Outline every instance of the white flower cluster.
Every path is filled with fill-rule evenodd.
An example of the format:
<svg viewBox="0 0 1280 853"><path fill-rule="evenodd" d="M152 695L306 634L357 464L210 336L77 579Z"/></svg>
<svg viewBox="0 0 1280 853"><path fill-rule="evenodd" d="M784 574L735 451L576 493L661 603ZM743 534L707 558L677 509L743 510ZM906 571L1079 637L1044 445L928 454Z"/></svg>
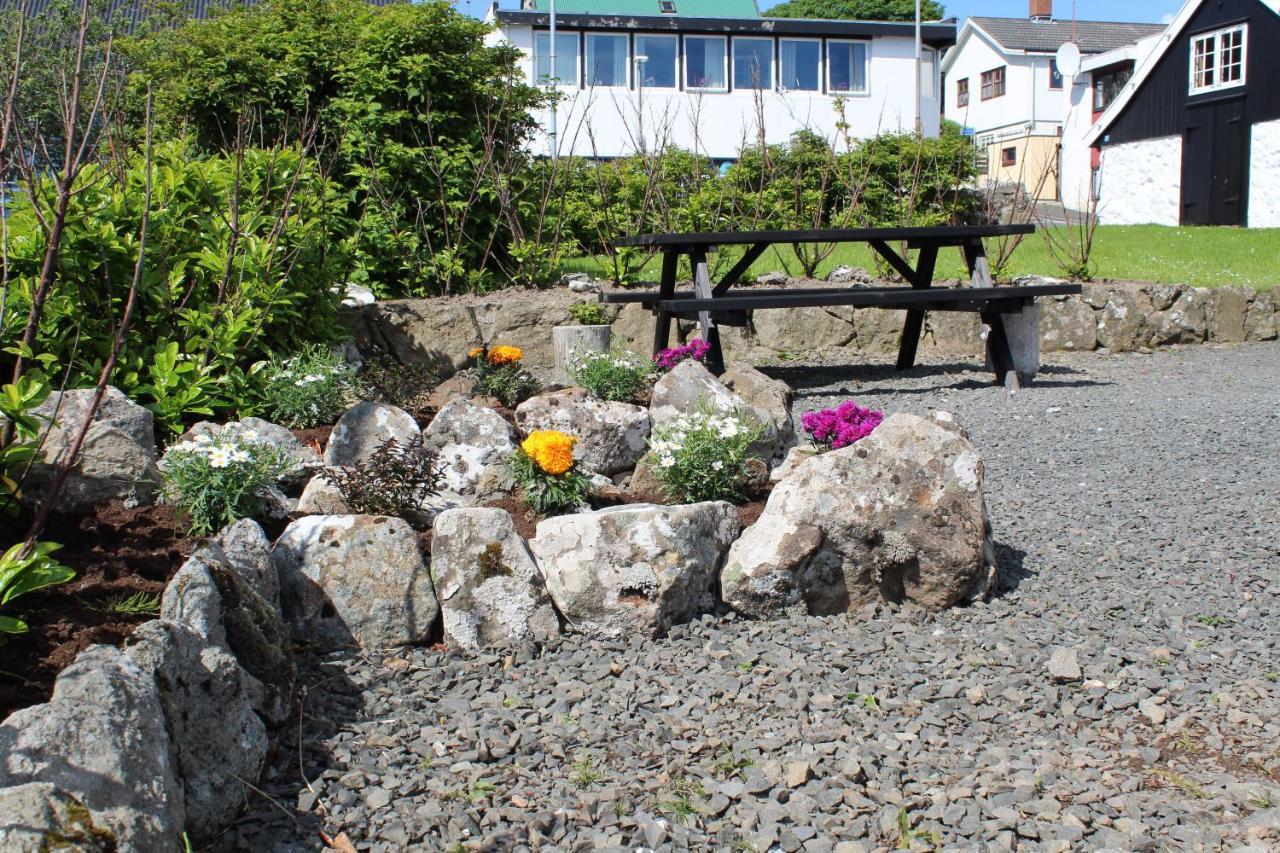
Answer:
<svg viewBox="0 0 1280 853"><path fill-rule="evenodd" d="M181 442L171 447L166 455L167 460L171 454L179 456L202 456L206 458L210 468L225 468L231 465L249 462L253 460L251 449L254 445L260 445L263 441L256 431L249 429L232 431L225 431L215 439L207 434L198 434L192 440Z"/></svg>
<svg viewBox="0 0 1280 853"><path fill-rule="evenodd" d="M570 350L570 362L576 370L580 371L587 367L595 364L604 363L614 367L636 369L646 369L648 364L628 354L613 352L604 352L596 350L588 350L579 355L577 350Z"/></svg>
<svg viewBox="0 0 1280 853"><path fill-rule="evenodd" d="M657 465L662 468L671 468L676 464L675 453L686 445L691 437L705 437L711 435L727 440L746 433L747 429L735 415L727 413L712 414L696 412L680 414L655 431L655 437L650 444L650 448L657 458ZM712 462L712 470L723 470L723 461Z"/></svg>

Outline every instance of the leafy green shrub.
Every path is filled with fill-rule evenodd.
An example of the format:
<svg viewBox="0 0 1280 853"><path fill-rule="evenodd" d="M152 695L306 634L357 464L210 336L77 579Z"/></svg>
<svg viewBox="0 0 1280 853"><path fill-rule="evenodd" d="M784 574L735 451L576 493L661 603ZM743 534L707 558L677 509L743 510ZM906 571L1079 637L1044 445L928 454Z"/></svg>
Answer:
<svg viewBox="0 0 1280 853"><path fill-rule="evenodd" d="M287 359L273 358L260 372L262 412L267 419L293 429L301 429L332 423L355 401L356 371L340 353L324 346L312 346Z"/></svg>
<svg viewBox="0 0 1280 853"><path fill-rule="evenodd" d="M415 520L426 507L428 499L438 494L443 481L443 472L436 454L423 446L423 438L418 434L402 444L393 437L381 443L369 458L345 469L332 469L323 474L336 486L352 511L362 514L387 515Z"/></svg>
<svg viewBox="0 0 1280 853"><path fill-rule="evenodd" d="M171 447L160 463L166 496L188 520L191 532L196 535L208 535L237 520L258 516L262 511L265 490L293 466L281 449L261 439L251 430L238 430L215 438L202 434Z"/></svg>
<svg viewBox="0 0 1280 853"><path fill-rule="evenodd" d="M7 420L13 431L7 442L0 442L0 513L13 516L18 514L21 494L21 478L38 451L42 422L32 411L48 398L52 387L40 369L28 369L16 384L10 383L0 387L0 419Z"/></svg>
<svg viewBox="0 0 1280 853"><path fill-rule="evenodd" d="M740 501L745 498L752 475L748 462L752 458L748 449L761 437L762 431L758 425L745 421L739 413L713 411L702 409L681 414L654 429L650 439L649 462L654 466L655 474L670 497L689 503L712 500Z"/></svg>
<svg viewBox="0 0 1280 853"><path fill-rule="evenodd" d="M570 511L585 503L590 487L590 481L578 468L572 451L577 439L562 432L553 430L536 430L527 437L508 459L508 469L519 488L523 498L533 511L541 515L548 515Z"/></svg>
<svg viewBox="0 0 1280 853"><path fill-rule="evenodd" d="M654 373L653 364L624 351L615 351L610 353L590 352L574 357L571 367L575 383L586 390L592 396L602 401L639 402L647 398Z"/></svg>
<svg viewBox="0 0 1280 853"><path fill-rule="evenodd" d="M518 347L503 345L491 348L479 347L468 353L475 363L476 390L485 395L495 397L505 406L512 408L538 391L541 385L522 365L523 351Z"/></svg>
<svg viewBox="0 0 1280 853"><path fill-rule="evenodd" d="M73 570L57 562L51 555L62 546L51 542L38 542L28 551L24 552L27 543L19 543L8 549L0 559L0 607L6 606L13 600L26 593L70 581L75 575ZM25 633L28 629L26 623L15 617L0 615L0 633L9 634Z"/></svg>
<svg viewBox="0 0 1280 853"><path fill-rule="evenodd" d="M608 315L598 302L580 302L571 306L569 310L570 315L574 321L581 325L587 326L594 325L609 325Z"/></svg>

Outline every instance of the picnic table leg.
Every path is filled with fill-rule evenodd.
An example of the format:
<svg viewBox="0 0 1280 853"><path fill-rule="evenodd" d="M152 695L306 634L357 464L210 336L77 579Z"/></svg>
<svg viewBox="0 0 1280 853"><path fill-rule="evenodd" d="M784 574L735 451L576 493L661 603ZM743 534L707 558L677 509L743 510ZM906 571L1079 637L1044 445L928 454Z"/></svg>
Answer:
<svg viewBox="0 0 1280 853"><path fill-rule="evenodd" d="M1002 315L996 311L982 311L980 315L982 322L988 326L987 349L991 362L996 374L997 383L1005 385L1012 390L1017 390L1019 386L1018 374L1015 370L1010 346Z"/></svg>
<svg viewBox="0 0 1280 853"><path fill-rule="evenodd" d="M965 259L969 274L971 286L978 287L992 287L994 283L984 245L981 239L974 239L966 242L961 248Z"/></svg>
<svg viewBox="0 0 1280 853"><path fill-rule="evenodd" d="M723 374L725 368L719 333L709 311L700 311L698 314L701 337L710 347L706 360L707 368L717 375ZM698 299L713 299L713 294L705 248L700 247L691 252L690 256L694 277L695 294Z"/></svg>
<svg viewBox="0 0 1280 853"><path fill-rule="evenodd" d="M926 314L924 310L908 310L901 338L897 363L897 370L907 370L914 366L921 334ZM938 250L936 246L925 246L921 248L914 275L908 279L914 289L927 289L931 288Z"/></svg>
<svg viewBox="0 0 1280 853"><path fill-rule="evenodd" d="M659 288L660 299L668 300L673 298L675 287L679 256L676 252L668 251L663 253L661 277ZM670 338L671 316L659 308L655 312L655 326L653 352L655 356L662 350L668 347Z"/></svg>

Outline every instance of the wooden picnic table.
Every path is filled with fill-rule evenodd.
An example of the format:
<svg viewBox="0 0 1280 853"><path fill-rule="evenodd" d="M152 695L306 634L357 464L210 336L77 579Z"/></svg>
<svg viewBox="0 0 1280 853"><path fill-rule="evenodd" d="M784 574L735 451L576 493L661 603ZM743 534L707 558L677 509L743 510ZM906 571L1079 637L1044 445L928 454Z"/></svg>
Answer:
<svg viewBox="0 0 1280 853"><path fill-rule="evenodd" d="M896 367L901 370L912 368L927 311L977 312L989 329L987 347L998 381L1017 380L1002 314L1019 311L1040 296L1081 293L1081 286L1069 284L994 287L983 242L985 238L1035 233L1034 225L1009 225L743 231L640 235L613 240L612 246L645 248L662 253L662 274L657 292L609 291L600 293L602 303L641 303L655 313L654 354L669 346L672 319L697 319L702 337L710 347L706 363L717 374L725 370L718 325L745 325L752 310L838 305L906 310ZM906 280L910 287L758 288L732 290L740 278L772 244L866 243ZM958 246L966 261L971 287L933 287L938 250ZM715 247L745 245L748 249L718 283L712 284L707 257ZM679 257L688 256L693 274L693 291L675 291ZM889 244L900 242L919 252L914 268Z"/></svg>

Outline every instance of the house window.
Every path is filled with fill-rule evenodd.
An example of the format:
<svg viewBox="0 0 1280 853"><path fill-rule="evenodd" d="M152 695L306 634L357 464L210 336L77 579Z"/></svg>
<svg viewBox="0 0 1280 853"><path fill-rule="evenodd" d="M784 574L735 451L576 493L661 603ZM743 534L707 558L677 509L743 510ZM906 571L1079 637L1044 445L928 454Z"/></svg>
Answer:
<svg viewBox="0 0 1280 853"><path fill-rule="evenodd" d="M843 41L829 40L828 44L828 91L834 94L868 94L868 75L869 51L867 42Z"/></svg>
<svg viewBox="0 0 1280 853"><path fill-rule="evenodd" d="M1093 77L1093 110L1097 113L1107 109L1118 96L1133 74L1133 65L1126 66L1103 73L1095 73Z"/></svg>
<svg viewBox="0 0 1280 853"><path fill-rule="evenodd" d="M628 39L626 35L612 34L586 34L586 86L624 87L628 85L627 63L628 59Z"/></svg>
<svg viewBox="0 0 1280 853"><path fill-rule="evenodd" d="M749 38L733 38L733 48L734 88L740 89L772 90L773 39Z"/></svg>
<svg viewBox="0 0 1280 853"><path fill-rule="evenodd" d="M579 38L577 33L557 33L556 40L555 73L551 72L550 41L550 33L536 33L534 41L535 65L535 82L544 85L552 82L552 78L561 85L577 87L579 83L578 77L579 65L578 55L579 45Z"/></svg>
<svg viewBox="0 0 1280 853"><path fill-rule="evenodd" d="M1247 33L1247 25L1241 24L1229 28L1192 36L1190 41L1191 53L1191 69L1190 94L1199 94L1243 85L1245 81L1245 64Z"/></svg>
<svg viewBox="0 0 1280 853"><path fill-rule="evenodd" d="M1063 77L1057 66L1056 58L1050 58L1049 63L1049 90L1061 90L1063 87Z"/></svg>
<svg viewBox="0 0 1280 853"><path fill-rule="evenodd" d="M1006 67L1001 67L981 73L981 97L983 101L1003 96L1005 91Z"/></svg>
<svg viewBox="0 0 1280 853"><path fill-rule="evenodd" d="M659 0L658 4L660 13L665 14L676 14L676 6L674 0Z"/></svg>
<svg viewBox="0 0 1280 853"><path fill-rule="evenodd" d="M723 91L727 90L726 79L726 39L722 37L685 36L685 84L687 89L711 91Z"/></svg>
<svg viewBox="0 0 1280 853"><path fill-rule="evenodd" d="M637 61L637 69L642 85L647 88L677 88L677 66L678 40L677 36L659 35L636 35L635 46L637 60L643 56L644 62Z"/></svg>
<svg viewBox="0 0 1280 853"><path fill-rule="evenodd" d="M779 43L780 59L780 85L783 90L794 91L816 92L820 90L820 82L821 42L816 40L781 39Z"/></svg>
<svg viewBox="0 0 1280 853"><path fill-rule="evenodd" d="M1002 167L1011 167L1017 165L1017 151L1016 147L1004 147L1001 152L1001 163Z"/></svg>
<svg viewBox="0 0 1280 853"><path fill-rule="evenodd" d="M969 78L964 78L956 81L956 99L957 107L967 107L969 104Z"/></svg>

